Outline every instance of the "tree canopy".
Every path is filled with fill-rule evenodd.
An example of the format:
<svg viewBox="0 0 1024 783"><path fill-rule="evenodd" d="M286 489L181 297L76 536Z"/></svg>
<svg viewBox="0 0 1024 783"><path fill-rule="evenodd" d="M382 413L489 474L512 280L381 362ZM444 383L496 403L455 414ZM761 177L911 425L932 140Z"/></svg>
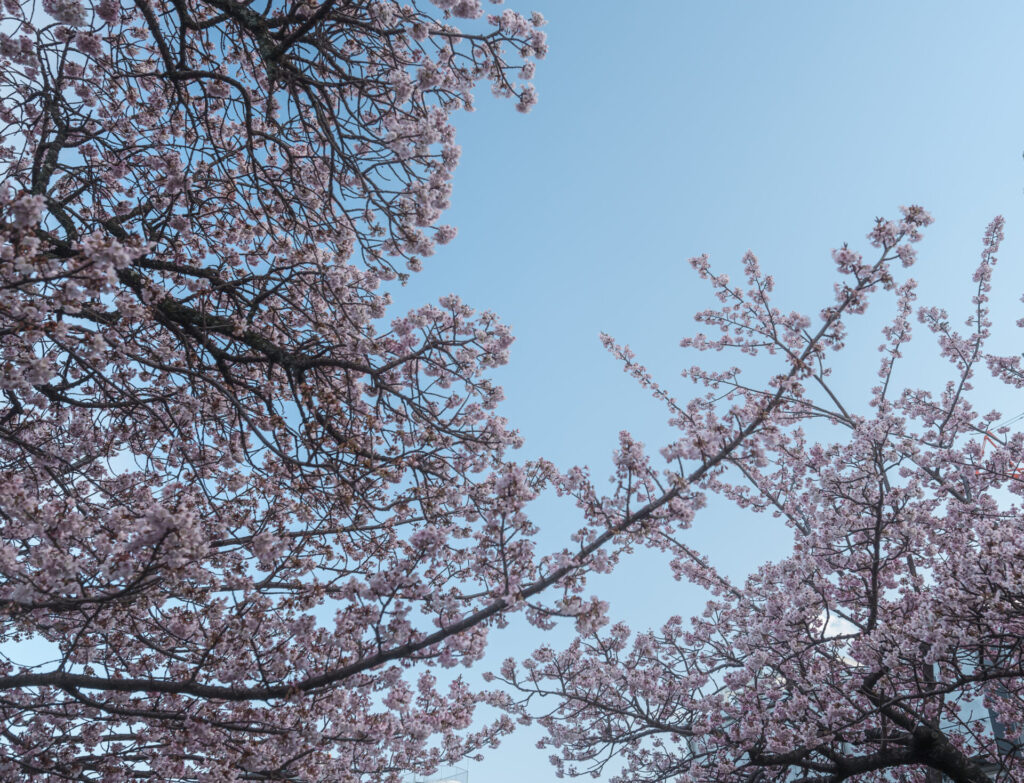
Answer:
<svg viewBox="0 0 1024 783"><path fill-rule="evenodd" d="M781 399L761 428L705 475L698 487L742 508L783 518L792 533L792 555L759 568L740 584L730 580L680 537L663 530L653 540L671 552L676 576L702 586L713 595L699 618L670 617L661 629L635 633L623 622L582 635L563 651L544 646L519 665L507 660L499 678L521 694L517 701L503 692L493 698L515 714L540 718L560 773L609 772L609 781L674 781L731 783L881 781L984 783L1018 779L1023 764L1018 750L1024 725L1024 579L1020 497L1024 492L1024 435L1000 424L1001 414L976 407L975 382L986 375L1020 389L1024 384L1020 357L989 354L989 297L1004 221L997 217L986 230L965 331L957 330L940 307L914 306L916 282L899 280L894 261L910 267L915 258L914 242L932 218L913 206L897 221L879 220L868 236L877 253L872 261L846 245L832 253L838 271L837 302L816 313L782 312L772 303L773 282L750 253L744 260L745 285L713 273L706 256L692 260L699 274L711 283L722 306L697 315L710 332L683 341L699 351L739 351L751 367L712 371L710 358L686 374L710 391L682 406L664 393L625 348L616 348L630 370L667 405L685 433L661 451L668 461L707 463L721 441L778 395ZM864 313L869 289L893 297L896 316L882 326L877 382L862 404L834 377L849 333L833 321L839 311ZM919 345L910 345L915 317L948 364L948 381L939 393L898 383L901 365L914 361ZM759 356L801 368L797 374L762 386L756 381ZM638 449L630 464L637 485L666 479ZM555 699L546 712L532 701L541 694ZM691 422L704 423L695 438Z"/></svg>
<svg viewBox="0 0 1024 783"><path fill-rule="evenodd" d="M693 259L721 304L696 316L709 332L683 340L694 351L739 351L747 372L707 362L684 372L703 392L680 403L610 336L604 343L666 408L675 431L656 465L639 442L622 433L610 486L600 488L583 469L512 459L521 439L496 410L503 395L488 374L507 360L511 334L492 312L475 313L455 295L397 314L388 293L456 232L442 222L459 156L451 116L472 106L479 83L526 112L534 103L533 64L547 52L542 17L505 9L486 17L480 0L291 0L261 4L231 0L6 0L0 32L0 527L0 778L63 781L393 781L487 747L521 720L541 720L561 773L612 772L620 781L937 781L992 783L1020 775L1013 749L1023 727L1020 514L1024 440L970 400L978 372L1024 387L1020 358L990 354L988 301L1002 221L987 230L966 333L934 306L915 309L952 369L941 393L900 385L895 374L911 340L916 285L901 278L931 217L917 206L871 229L872 261L846 245L835 251L836 297L819 311L784 313L772 303L773 281L748 254L742 286ZM640 634L608 621L605 602L585 593L589 574L610 572L625 554L644 546L668 552L674 573L713 594L703 616ZM734 585L683 538L711 494L787 520L794 552ZM480 661L490 632L517 611L543 630L564 616L576 622L574 642L501 667L504 689L480 694L464 679L437 671ZM853 320L882 297L894 300L897 316L883 326L879 383L860 407L831 378ZM576 500L579 520L562 550L540 553L527 504L545 489ZM474 707L485 699L506 713L490 725L473 724ZM19 659L18 641L55 651L49 661ZM1002 742L993 738L978 702L998 717Z"/></svg>

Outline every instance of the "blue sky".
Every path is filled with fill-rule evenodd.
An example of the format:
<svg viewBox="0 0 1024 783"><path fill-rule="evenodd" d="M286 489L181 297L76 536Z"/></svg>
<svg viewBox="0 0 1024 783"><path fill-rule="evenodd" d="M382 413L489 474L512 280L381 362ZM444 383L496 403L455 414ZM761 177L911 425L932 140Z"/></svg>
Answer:
<svg viewBox="0 0 1024 783"><path fill-rule="evenodd" d="M507 394L504 412L527 439L523 456L546 456L562 466L589 464L597 478L608 474L618 431L627 428L656 450L671 438L664 412L627 378L598 342L602 330L631 345L663 383L685 398L678 371L696 361L676 346L693 328L692 313L714 303L685 260L706 251L721 270L737 273L743 252L751 248L777 280L780 306L816 312L831 297L831 249L846 241L861 249L874 217L895 215L900 204L920 203L937 219L919 248L920 303L945 305L962 321L985 226L998 213L1008 220L996 285L996 323L1008 353L1019 347L1024 236L1024 49L1020 45L1024 6L1015 2L710 3L547 0L533 8L508 3L519 11L541 10L549 20L550 55L536 70L541 103L527 116L482 95L476 112L456 118L463 155L448 216L460 231L397 296L401 305L414 305L453 291L478 308L495 310L516 334L511 363L496 374ZM613 613L639 628L658 624L670 614L696 614L703 602L700 592L672 582L655 558L641 554L594 588L611 598ZM712 553L725 571L737 577L786 552L785 529L714 504L694 525L692 541ZM470 783L505 783L554 780L544 753L531 748L537 736L525 731L480 763L469 763ZM868 388L876 363L878 319L884 307L869 313L838 370L840 383ZM545 501L534 514L553 544L574 525L573 511ZM493 635L490 662L531 649L539 638L513 629ZM908 374L935 379L932 344L918 329L917 362L904 365ZM990 404L1012 415L1024 410L1024 399L994 390Z"/></svg>

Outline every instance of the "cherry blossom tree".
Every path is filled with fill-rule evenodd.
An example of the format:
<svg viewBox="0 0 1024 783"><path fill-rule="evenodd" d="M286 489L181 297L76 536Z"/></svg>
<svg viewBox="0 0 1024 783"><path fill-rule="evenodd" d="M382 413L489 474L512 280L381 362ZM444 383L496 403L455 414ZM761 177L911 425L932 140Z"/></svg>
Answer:
<svg viewBox="0 0 1024 783"><path fill-rule="evenodd" d="M526 112L536 99L528 80L545 47L542 18L505 10L482 21L479 0L436 0L433 10L411 3L329 0L257 4L232 0L43 0L41 5L8 1L0 25L0 156L6 169L0 203L0 778L89 781L389 780L488 742L491 733L465 734L475 700L460 678L442 687L429 667L472 663L482 655L487 629L530 596L557 587L578 563L550 569L534 557L521 507L548 475L548 465L507 462L519 438L494 411L502 395L485 374L505 361L511 337L491 313L475 314L454 295L404 315L391 313L383 282L408 274L455 230L440 223L458 156L450 115L473 104L472 87L481 80Z"/></svg>
<svg viewBox="0 0 1024 783"><path fill-rule="evenodd" d="M471 753L512 728L510 719L470 731L476 695L462 679L435 671L479 661L489 632L518 610L541 629L568 615L581 635L571 661L539 653L525 681L509 666L505 678L522 687L561 688L568 713L551 727L570 760L624 747L639 779L690 769L697 780L790 774L779 770L903 754L948 771L991 749L979 733L944 734L956 696L983 690L1009 726L1016 723L1013 533L1013 514L991 498L996 487L1015 489L1018 440L1001 438L984 454L977 436L987 429L963 399L986 333L982 275L975 335L954 335L939 312L926 314L962 379L940 398L880 391L870 418L814 402L803 386L826 381L825 361L874 292L894 290L907 313L913 288L893 282L892 259L908 261L927 215L915 208L872 234L883 254L871 265L846 249L836 255L845 281L819 321L770 309L770 283L750 260L751 293L713 276L726 309L702 316L726 335L693 346L775 352L782 364L767 384L746 388L737 373L690 372L711 394L680 407L620 348L626 367L672 408L680 439L666 451L677 471L653 470L639 445L623 435L612 492L600 495L584 470L510 461L519 437L495 411L502 394L485 376L506 360L511 336L491 313L475 314L454 295L405 314L392 313L386 287L455 235L441 222L458 156L450 115L471 105L479 81L526 112L536 100L529 79L545 48L541 17L507 10L484 19L480 0L243 3L233 0L5 0L0 33L0 363L0 778L78 781L387 781ZM674 622L627 653L625 629L602 635L603 602L584 594L588 573L610 571L624 553L645 544L673 551L679 574L716 590L717 602L691 632ZM789 515L801 543L796 558L734 589L677 538L711 492ZM547 486L578 499L584 521L564 550L540 556L525 505ZM847 427L848 441L807 450L798 427L809 420ZM826 687L845 694L818 723L800 723L827 690L813 672L838 677ZM910 332L906 316L886 332L892 359ZM1008 382L1024 374L1013 360L991 361ZM854 526L857 510L879 509L875 526ZM856 629L835 635L823 609ZM738 470L756 491L732 481Z"/></svg>
<svg viewBox="0 0 1024 783"><path fill-rule="evenodd" d="M878 253L872 262L845 245L832 253L840 276L835 303L814 314L783 313L772 302L773 283L750 254L745 259L745 286L713 273L706 256L692 261L698 273L712 284L722 306L697 316L713 335L690 337L682 345L702 351L740 351L748 368L710 371L714 357L683 373L708 392L682 406L654 383L628 350L609 343L628 369L668 407L681 436L661 451L670 468L654 468L637 443L625 443L618 462L624 509L674 484L692 508L711 493L741 508L784 518L794 538L790 557L761 566L742 583L731 581L686 542L681 525L647 528L647 543L670 553L676 577L706 588L712 596L699 618L671 617L660 630L635 633L623 623L589 629L562 652L543 646L520 665L507 660L499 676L520 695L492 694L492 700L525 719L538 717L560 774L607 773L610 781L758 782L893 781L991 783L1024 778L1024 760L1017 751L1024 725L1024 544L1020 500L1024 492L1024 435L998 425L1000 414L978 407L978 378L1024 387L1021 359L990 353L989 293L1004 221L996 219L986 232L966 330L957 330L939 307L915 307L915 282L898 282L894 262L913 263L913 242L931 219L916 206L895 222L880 220L868 237ZM897 315L883 327L877 383L862 403L831 375L848 335L836 319L838 309L863 312L869 287L891 294ZM948 383L937 391L902 385L915 319L948 363ZM722 456L721 446L781 395L781 402L741 446ZM587 515L606 513L588 483L571 488ZM763 384L749 379L779 360L800 371ZM692 470L717 462L695 482Z"/></svg>

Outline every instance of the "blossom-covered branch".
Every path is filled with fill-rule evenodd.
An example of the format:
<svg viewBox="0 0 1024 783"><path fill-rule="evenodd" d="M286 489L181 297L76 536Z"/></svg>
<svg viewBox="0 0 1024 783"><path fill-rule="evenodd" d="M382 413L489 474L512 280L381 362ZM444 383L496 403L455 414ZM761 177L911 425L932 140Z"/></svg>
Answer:
<svg viewBox="0 0 1024 783"><path fill-rule="evenodd" d="M677 481L687 462L706 460L707 446L744 423L765 400L781 399L772 417L700 484L740 506L784 518L794 535L792 556L760 567L742 584L732 584L675 531L664 529L651 538L672 554L676 576L703 585L714 594L703 614L688 623L674 616L658 631L634 633L624 624L589 629L562 652L544 647L519 666L507 661L500 678L523 694L521 702L496 694L493 700L520 717L532 716L534 696L554 697L554 706L536 716L547 729L559 771L569 774L609 770L614 781L938 781L977 783L1016 779L1021 773L1018 746L1024 726L1024 627L1020 506L1024 436L996 427L1000 414L977 411L970 402L975 376L987 367L999 378L1016 383L1019 358L988 355L990 280L1004 224L998 218L987 230L966 332L957 331L939 308L917 308L917 319L937 337L940 352L952 371L940 394L913 387L899 389L894 378L912 336L915 284L897 282L891 261L910 265L919 228L931 221L919 208L909 208L901 221L880 221L868 237L881 253L873 264L845 245L833 254L843 281L836 286L837 301L814 317L779 312L770 302L772 282L747 255L745 290L712 273L706 258L695 260L696 269L713 284L723 307L699 314L698 320L720 331L720 337L692 337L683 344L697 349L783 356L802 373L760 386L736 369L715 372L697 367L685 373L711 390L683 407L652 381L625 349L618 349L629 371L668 405L683 436L661 452L679 468L656 472L638 455L630 464L644 466L633 483ZM879 380L864 407L831 379L830 362L847 337L837 311L862 312L866 305L864 281L895 295L896 317L883 327Z"/></svg>

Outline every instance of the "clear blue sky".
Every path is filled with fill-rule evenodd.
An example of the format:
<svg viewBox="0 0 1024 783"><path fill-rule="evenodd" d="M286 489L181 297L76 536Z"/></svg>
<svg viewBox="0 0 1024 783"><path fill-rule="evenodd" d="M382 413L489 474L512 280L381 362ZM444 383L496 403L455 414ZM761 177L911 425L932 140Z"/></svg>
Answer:
<svg viewBox="0 0 1024 783"><path fill-rule="evenodd" d="M984 226L998 213L1009 223L997 279L997 316L1009 351L1023 344L1012 322L1023 314L1024 182L1024 46L1024 6L1017 2L702 3L668 0L627 3L598 0L538 0L535 9L510 2L519 11L541 10L549 20L550 55L536 70L541 102L529 116L481 95L477 112L456 118L464 151L449 220L461 231L398 296L410 306L454 290L476 307L496 311L517 335L510 366L497 373L508 398L503 410L526 438L525 456L545 455L563 466L589 464L597 478L608 474L617 431L629 428L656 450L670 438L664 413L625 377L597 340L602 330L629 344L666 384L685 397L677 370L694 362L676 346L692 328L691 314L712 303L685 260L706 251L722 269L736 273L741 254L750 247L776 279L782 305L816 312L831 296L831 249L846 241L860 248L875 215L894 215L900 204L920 203L935 215L913 273L921 282L921 301L946 304L962 319ZM611 596L613 613L639 628L658 624L670 614L697 614L704 600L698 591L673 583L650 556L642 555L594 588ZM693 525L692 538L735 577L786 551L785 530L714 506ZM470 783L505 783L555 780L529 732L508 740L484 762L469 764ZM874 372L878 329L869 329L843 367L851 384ZM542 502L535 515L553 544L576 523L571 510ZM515 635L493 635L491 662L530 649L539 638ZM1024 398L992 399L1010 415L1024 409ZM929 357L931 345L922 335L917 355Z"/></svg>

